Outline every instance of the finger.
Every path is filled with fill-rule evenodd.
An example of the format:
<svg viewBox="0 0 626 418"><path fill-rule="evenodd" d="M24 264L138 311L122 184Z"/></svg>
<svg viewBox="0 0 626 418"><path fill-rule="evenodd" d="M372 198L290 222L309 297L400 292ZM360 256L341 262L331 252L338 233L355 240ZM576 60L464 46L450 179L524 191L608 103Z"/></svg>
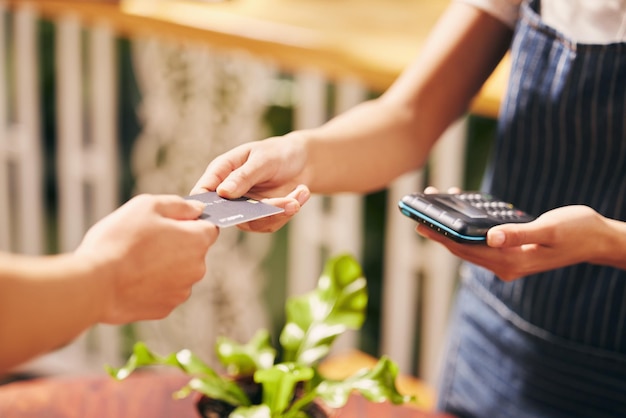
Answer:
<svg viewBox="0 0 626 418"><path fill-rule="evenodd" d="M428 234L429 228L420 224L418 224L415 229L417 233L421 236L425 238L428 238L429 236Z"/></svg>
<svg viewBox="0 0 626 418"><path fill-rule="evenodd" d="M294 216L298 213L301 208L301 206L297 200L289 198L274 198L262 200L265 203L271 204L274 206L283 208L284 212L264 218L252 221L239 225L240 230L252 232L273 232L279 229L283 226Z"/></svg>
<svg viewBox="0 0 626 418"><path fill-rule="evenodd" d="M293 198L297 200L300 205L301 206L302 206L308 201L311 196L311 193L309 189L306 185L298 185L287 197Z"/></svg>
<svg viewBox="0 0 626 418"><path fill-rule="evenodd" d="M190 232L200 231L203 235L206 240L202 242L199 248L204 248L207 250L213 245L218 238L220 234L220 228L216 225L208 221L204 220L197 220L193 222L185 222L179 227L184 227L189 228Z"/></svg>
<svg viewBox="0 0 626 418"><path fill-rule="evenodd" d="M215 191L217 187L228 173L227 168L223 167L220 170L221 162L217 159L209 164L202 175L198 180L191 190L189 194L192 195L203 193L210 191ZM219 174L223 172L225 174Z"/></svg>
<svg viewBox="0 0 626 418"><path fill-rule="evenodd" d="M271 205L277 207L284 209L282 215L291 216L295 215L299 211L301 207L300 203L296 199L290 198L270 198L268 199L262 199L263 203L266 203Z"/></svg>
<svg viewBox="0 0 626 418"><path fill-rule="evenodd" d="M506 224L497 226L490 229L487 233L487 244L492 247L499 248L516 247L528 244L545 244L546 240L546 231L545 226L538 225L536 220L528 223L518 224Z"/></svg>
<svg viewBox="0 0 626 418"><path fill-rule="evenodd" d="M425 188L424 191L425 194L435 194L439 193L439 191L436 187L432 186L429 186Z"/></svg>
<svg viewBox="0 0 626 418"><path fill-rule="evenodd" d="M293 215L285 215L284 213L275 215L265 218L252 221L242 224L238 225L238 228L243 231L250 232L265 233L269 233L277 231L281 228L291 219Z"/></svg>
<svg viewBox="0 0 626 418"><path fill-rule="evenodd" d="M306 185L298 185L295 189L284 198L273 198L263 199L263 202L282 208L286 211L282 214L285 216L291 217L297 213L300 209L309 199L311 195L310 191Z"/></svg>
<svg viewBox="0 0 626 418"><path fill-rule="evenodd" d="M223 163L226 168L219 171L226 174L224 180L215 188L219 195L226 198L239 198L245 194L256 185L265 181L271 177L271 170L273 170L273 164L269 164L264 158L251 158L250 151L240 152L232 156L230 160Z"/></svg>
<svg viewBox="0 0 626 418"><path fill-rule="evenodd" d="M192 200L186 200L179 196L171 195L163 195L159 196L154 196L155 200L155 208L156 212L164 217L179 220L193 220L198 218L201 214L205 206L203 202Z"/></svg>
<svg viewBox="0 0 626 418"><path fill-rule="evenodd" d="M264 203L283 208L286 215L294 215L309 199L311 195L310 191L306 185L299 185L285 197L273 198L266 198L254 193L248 193L247 196L255 199L260 200Z"/></svg>
<svg viewBox="0 0 626 418"><path fill-rule="evenodd" d="M175 230L187 234L186 243L185 247L188 252L194 249L200 253L203 257L208 249L216 242L220 234L220 228L215 224L204 219L199 219L184 220L169 219L168 222L171 222L170 227L175 228Z"/></svg>
<svg viewBox="0 0 626 418"><path fill-rule="evenodd" d="M309 189L304 185L298 185L286 198L271 198L263 199L263 202L285 209L283 213L239 225L240 230L252 232L275 232L287 223L294 215L298 213L301 207L307 202L311 195Z"/></svg>
<svg viewBox="0 0 626 418"><path fill-rule="evenodd" d="M241 197L257 184L265 180L266 180L266 166L258 163L250 162L245 165L231 172L218 186L216 190L220 196L232 199Z"/></svg>
<svg viewBox="0 0 626 418"><path fill-rule="evenodd" d="M239 146L217 157L211 161L202 175L191 190L190 195L201 193L208 191L215 191L218 187L229 175L247 162L249 155L249 150L243 146Z"/></svg>

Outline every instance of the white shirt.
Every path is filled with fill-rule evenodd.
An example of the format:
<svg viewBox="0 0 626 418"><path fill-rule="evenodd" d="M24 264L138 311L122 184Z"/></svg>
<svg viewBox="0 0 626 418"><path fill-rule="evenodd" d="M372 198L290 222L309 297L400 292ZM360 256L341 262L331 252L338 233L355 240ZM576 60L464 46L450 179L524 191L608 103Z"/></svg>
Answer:
<svg viewBox="0 0 626 418"><path fill-rule="evenodd" d="M540 13L544 22L574 41L584 43L602 44L616 42L626 42L626 0L542 0ZM457 0L473 5L491 14L512 27L518 17L521 0Z"/></svg>

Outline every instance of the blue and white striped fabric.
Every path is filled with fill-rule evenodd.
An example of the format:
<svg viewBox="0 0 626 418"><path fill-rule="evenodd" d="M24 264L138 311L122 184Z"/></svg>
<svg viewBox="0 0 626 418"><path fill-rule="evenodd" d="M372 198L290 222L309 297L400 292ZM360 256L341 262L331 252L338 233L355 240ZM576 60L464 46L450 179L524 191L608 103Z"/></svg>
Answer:
<svg viewBox="0 0 626 418"><path fill-rule="evenodd" d="M460 416L571 417L626 416L626 271L603 266L580 264L508 282L500 281L489 272L475 266L467 266L449 355L440 394L442 408ZM513 69L507 94L501 113L494 157L487 173L484 189L537 216L556 207L574 204L588 205L607 217L626 221L626 43L598 45L576 43L542 23L537 0L523 4L512 47Z"/></svg>
<svg viewBox="0 0 626 418"><path fill-rule="evenodd" d="M524 5L522 22L517 31L512 49L515 61L507 98L503 106L496 152L486 186L493 194L515 203L536 216L556 207L574 204L588 205L609 218L626 220L626 44L582 45L572 43L541 23L540 18L528 5ZM582 264L569 268L552 271L509 283L490 278L482 281L493 293L515 312L528 321L568 340L626 354L626 270Z"/></svg>

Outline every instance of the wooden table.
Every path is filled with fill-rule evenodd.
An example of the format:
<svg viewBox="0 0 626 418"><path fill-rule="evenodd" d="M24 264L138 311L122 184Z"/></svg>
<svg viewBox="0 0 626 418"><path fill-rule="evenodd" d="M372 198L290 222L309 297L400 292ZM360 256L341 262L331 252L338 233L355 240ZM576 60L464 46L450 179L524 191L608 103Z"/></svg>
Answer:
<svg viewBox="0 0 626 418"><path fill-rule="evenodd" d="M0 387L0 418L112 418L200 418L195 408L196 396L174 401L171 394L188 382L187 376L176 372L147 371L137 372L124 381L117 381L104 375L44 378L8 384ZM420 405L397 406L386 404L374 404L359 396L352 396L349 402L339 413L337 418L378 418L383 417L406 418L447 418L424 408L423 404L432 402L432 391L420 382L404 375L397 383L401 392L415 394L420 398ZM336 378L348 375L365 366L372 366L373 358L358 352L348 352L332 357L324 363L322 370Z"/></svg>
<svg viewBox="0 0 626 418"><path fill-rule="evenodd" d="M119 1L91 0L8 0L9 7L19 5L33 7L45 16L52 18L73 14L87 23L105 22L124 36L156 36L180 41L205 43L215 48L246 51L258 57L270 59L287 71L314 69L321 71L331 80L350 78L357 79L373 91L384 91L419 52L429 32L450 0L235 0L213 1L191 0L123 0ZM472 113L496 118L508 74L509 62L505 59L485 85L472 104Z"/></svg>
<svg viewBox="0 0 626 418"><path fill-rule="evenodd" d="M187 380L182 374L161 374L145 373L132 376L120 383L105 375L45 378L13 383L0 387L0 416L8 418L104 418L132 418L137 417L156 418L163 417L198 418L194 408L194 399L172 400L172 393L184 385Z"/></svg>

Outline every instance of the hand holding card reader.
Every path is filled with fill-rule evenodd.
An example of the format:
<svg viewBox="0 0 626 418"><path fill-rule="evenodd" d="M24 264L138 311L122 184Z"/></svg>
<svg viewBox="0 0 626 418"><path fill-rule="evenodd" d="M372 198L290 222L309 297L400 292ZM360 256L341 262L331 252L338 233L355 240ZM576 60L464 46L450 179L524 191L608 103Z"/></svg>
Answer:
<svg viewBox="0 0 626 418"><path fill-rule="evenodd" d="M505 223L523 223L533 221L533 217L509 203L496 198L488 194L479 192L464 192L457 194L431 194L415 193L404 196L398 204L400 210L403 214L460 243L485 243L488 229L494 226Z"/></svg>

